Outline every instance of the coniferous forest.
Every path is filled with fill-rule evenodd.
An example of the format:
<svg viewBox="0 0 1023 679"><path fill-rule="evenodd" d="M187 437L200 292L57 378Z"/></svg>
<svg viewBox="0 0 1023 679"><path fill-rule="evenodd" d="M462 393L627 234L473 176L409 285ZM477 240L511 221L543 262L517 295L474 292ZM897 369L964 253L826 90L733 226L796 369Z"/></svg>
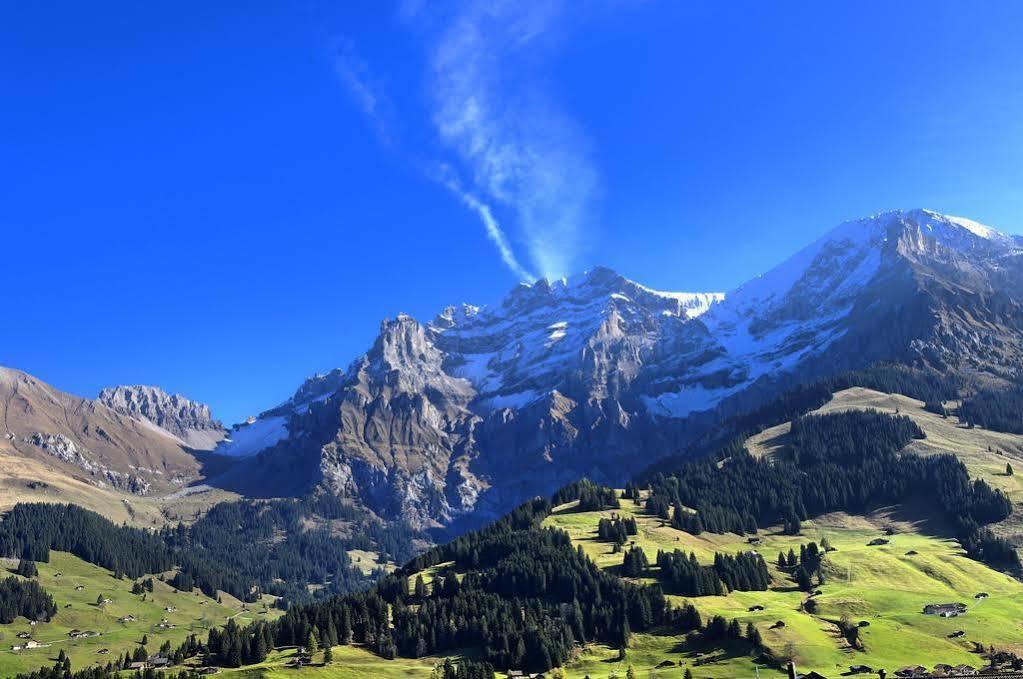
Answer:
<svg viewBox="0 0 1023 679"><path fill-rule="evenodd" d="M13 576L0 580L0 624L9 624L19 616L32 620L46 621L56 614L57 608L51 596L36 582L32 580L20 580Z"/></svg>
<svg viewBox="0 0 1023 679"><path fill-rule="evenodd" d="M352 564L347 552L352 549L378 550L400 563L411 557L414 533L400 525L364 520L358 511L341 503L340 499L326 495L295 500L244 501L215 505L206 515L188 527L182 524L155 533L125 526L116 526L101 516L73 505L19 504L0 521L0 555L47 562L50 549L69 552L85 560L130 578L180 568L171 585L186 591L196 587L211 597L221 589L245 601L255 601L262 591L283 597L286 603L311 600L307 584L320 584L316 596L323 597L369 587L378 576L366 575ZM334 536L328 527L333 519L360 520L365 530L347 539ZM299 523L312 516L328 525L315 530L303 530ZM274 539L283 533L285 540Z"/></svg>
<svg viewBox="0 0 1023 679"><path fill-rule="evenodd" d="M957 411L958 417L969 426L977 426L1005 433L1023 434L1023 386L1003 391L980 391L963 400Z"/></svg>
<svg viewBox="0 0 1023 679"><path fill-rule="evenodd" d="M654 514L672 518L673 525L688 532L749 533L770 525L782 524L787 532L797 535L802 521L827 512L840 511L861 514L878 505L919 499L945 514L957 528L959 538L971 556L1002 567L1019 567L1012 548L980 527L1006 518L1012 511L1010 499L981 480L971 480L964 465L952 455L920 456L899 451L924 433L908 418L867 411L805 416L793 420L789 444L771 460L754 458L737 439L714 457L687 463L672 474L657 473L651 478L647 509Z"/></svg>

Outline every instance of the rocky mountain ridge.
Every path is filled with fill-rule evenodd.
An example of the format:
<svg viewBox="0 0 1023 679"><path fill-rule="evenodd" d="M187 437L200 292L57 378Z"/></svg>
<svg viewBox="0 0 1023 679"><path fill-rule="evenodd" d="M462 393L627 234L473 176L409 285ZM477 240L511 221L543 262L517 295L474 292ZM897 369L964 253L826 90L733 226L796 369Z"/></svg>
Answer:
<svg viewBox="0 0 1023 679"><path fill-rule="evenodd" d="M212 450L225 434L225 427L218 421L213 419L209 406L191 400L181 395L172 395L155 386L134 385L105 388L97 396L98 401L119 412L145 420L177 437L186 445L197 450Z"/></svg>
<svg viewBox="0 0 1023 679"><path fill-rule="evenodd" d="M722 416L757 405L795 383L885 360L1007 375L1019 371L1023 269L1020 240L966 220L916 210L892 212L844 223L779 266L729 294L658 293L602 267L573 278L520 285L495 307L451 306L426 324L403 314L384 322L372 348L349 367L337 388L286 419L287 433L248 462L251 479L288 466L301 470L309 483L365 503L382 515L422 527L473 524L499 515L523 499L583 476L617 483L661 456L671 453Z"/></svg>

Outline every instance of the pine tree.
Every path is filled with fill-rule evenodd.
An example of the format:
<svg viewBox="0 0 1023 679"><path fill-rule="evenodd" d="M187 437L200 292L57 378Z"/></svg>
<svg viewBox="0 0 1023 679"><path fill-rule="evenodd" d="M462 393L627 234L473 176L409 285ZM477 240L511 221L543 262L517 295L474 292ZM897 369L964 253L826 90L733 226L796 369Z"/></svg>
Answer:
<svg viewBox="0 0 1023 679"><path fill-rule="evenodd" d="M37 577L38 575L38 570L35 562L27 559L20 559L16 572L19 575L26 578Z"/></svg>
<svg viewBox="0 0 1023 679"><path fill-rule="evenodd" d="M324 648L323 662L325 666L333 662L333 656L332 647L328 646Z"/></svg>
<svg viewBox="0 0 1023 679"><path fill-rule="evenodd" d="M762 636L758 629L754 626L752 622L748 622L746 632L746 640L753 646L755 650L760 650L763 645Z"/></svg>

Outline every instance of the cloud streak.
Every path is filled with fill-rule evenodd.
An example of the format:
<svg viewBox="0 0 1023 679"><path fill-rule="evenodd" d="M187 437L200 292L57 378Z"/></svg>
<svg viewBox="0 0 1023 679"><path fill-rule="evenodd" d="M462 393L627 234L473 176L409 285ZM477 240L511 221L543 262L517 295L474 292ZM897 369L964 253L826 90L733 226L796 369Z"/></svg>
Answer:
<svg viewBox="0 0 1023 679"><path fill-rule="evenodd" d="M520 280L531 283L536 280L536 276L531 273L520 264L506 236L494 216L490 206L482 202L473 194L465 190L454 176L445 167L443 175L438 178L439 182L460 199L463 204L478 216L485 228L488 237L496 247L503 262Z"/></svg>
<svg viewBox="0 0 1023 679"><path fill-rule="evenodd" d="M589 144L579 126L558 107L543 87L542 71L561 11L556 1L533 3L468 1L452 16L439 17L428 4L406 0L398 15L426 41L430 123L439 143L437 151L410 153L424 174L450 192L478 218L506 267L521 280L531 282L537 278L530 270L552 279L569 273L582 246L584 228L597 185L597 174L589 154ZM349 40L341 40L335 53L335 71L356 105L370 121L382 143L393 149L399 146L394 107L381 84ZM525 245L529 262L527 267L516 255L512 241ZM501 224L513 224L515 239L510 238Z"/></svg>
<svg viewBox="0 0 1023 679"><path fill-rule="evenodd" d="M430 68L434 124L443 143L456 154L479 191L514 214L532 263L542 275L552 278L568 273L580 248L583 229L596 188L597 177L588 149L588 143L579 126L557 106L541 85L542 59L561 11L555 2L535 3L499 2L469 2L440 35L432 49Z"/></svg>
<svg viewBox="0 0 1023 679"><path fill-rule="evenodd" d="M371 72L369 67L358 54L352 41L347 39L341 39L335 49L334 67L337 75L355 103L372 125L381 142L388 146L393 146L395 142L394 124L391 104L383 89Z"/></svg>

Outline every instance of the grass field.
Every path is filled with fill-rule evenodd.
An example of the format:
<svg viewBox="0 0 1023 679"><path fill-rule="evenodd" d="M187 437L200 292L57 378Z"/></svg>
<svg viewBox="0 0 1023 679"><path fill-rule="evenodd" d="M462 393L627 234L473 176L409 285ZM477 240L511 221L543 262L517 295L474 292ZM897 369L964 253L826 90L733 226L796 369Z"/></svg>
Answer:
<svg viewBox="0 0 1023 679"><path fill-rule="evenodd" d="M297 669L288 667L286 663L297 654L294 649L279 650L272 652L264 663L235 670L225 670L216 675L240 679L276 679L286 677L345 679L396 679L410 677L427 679L436 665L444 660L433 658L383 660L371 652L356 646L335 646L332 650L334 661L328 666L322 666L322 651L315 656L315 664Z"/></svg>
<svg viewBox="0 0 1023 679"><path fill-rule="evenodd" d="M50 563L38 563L38 582L51 594L59 610L51 622L32 625L22 617L8 625L0 625L0 676L4 677L52 663L61 649L69 655L76 669L95 663L104 664L127 651L134 651L143 635L148 635L147 651L154 654L167 639L175 647L193 632L204 637L209 626L225 624L228 618L235 617L241 625L256 618L273 618L280 612L261 603L245 605L230 595L222 594L220 603L195 591L191 593L178 592L154 577L154 591L143 596L131 594L132 579L115 580L110 572L65 553L51 552ZM25 642L15 636L20 632L29 632L35 640L50 646L15 652L10 647ZM68 632L73 629L98 631L100 636L84 639L69 639ZM98 607L96 601L100 594L112 602ZM122 623L117 620L125 616L134 616L137 621ZM163 620L174 627L167 629L158 627ZM101 649L109 649L107 654L100 654Z"/></svg>
<svg viewBox="0 0 1023 679"><path fill-rule="evenodd" d="M906 526L891 520L892 513L882 511L870 517L852 517L838 513L805 523L802 536L787 536L771 531L761 534L761 543L753 547L742 536L705 534L698 537L672 529L628 500L618 514L636 516L639 532L635 540L653 562L658 549L693 551L702 563L711 563L714 552L733 553L755 549L764 555L772 569L773 587L765 592L735 592L727 596L691 599L705 619L716 614L755 624L774 655L793 654L799 667L833 676L858 663L890 671L906 665L939 663L983 665L981 658L971 651L973 641L1023 652L1023 584L965 557L955 541L908 532L897 532L886 546L868 546L868 542L882 535L882 526ZM682 650L682 636L640 636L623 665L611 661L617 651L593 647L567 669L570 677L618 670L623 676L627 663L646 673L665 660L682 661L699 677L754 676L755 668L752 658L725 653L696 667L697 653ZM828 555L825 581L814 616L800 609L806 597L774 563L779 552L827 537L835 550ZM619 567L624 555L612 553L611 544L596 540L598 519L611 516L612 511L577 513L571 504L558 509L545 523L564 529L602 567L613 570ZM866 651L853 651L838 633L836 623L843 617L870 623L860 631ZM924 604L962 601L971 607L966 616L948 619L922 615ZM660 676L681 675L682 669L660 670ZM990 597L977 603L974 595L985 591ZM961 638L947 638L956 629L966 632ZM761 675L777 671L761 665ZM750 612L752 606L764 606L764 611ZM679 604L684 598L671 596Z"/></svg>

